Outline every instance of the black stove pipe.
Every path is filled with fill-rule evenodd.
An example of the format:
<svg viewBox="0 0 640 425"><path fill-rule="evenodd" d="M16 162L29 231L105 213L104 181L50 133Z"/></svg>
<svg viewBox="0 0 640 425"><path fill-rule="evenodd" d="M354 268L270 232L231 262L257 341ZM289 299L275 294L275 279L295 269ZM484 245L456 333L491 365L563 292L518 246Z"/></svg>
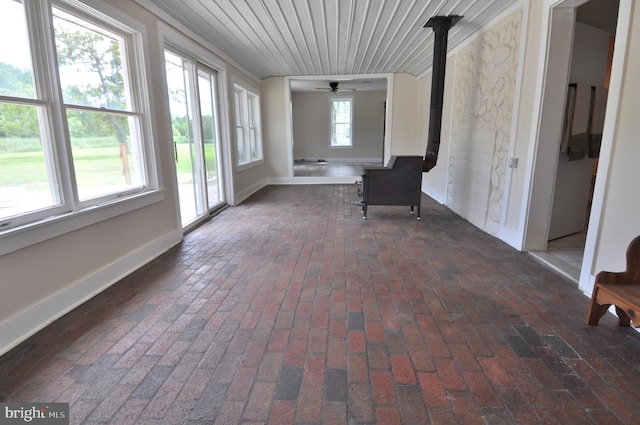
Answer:
<svg viewBox="0 0 640 425"><path fill-rule="evenodd" d="M434 36L434 48L432 78L430 110L429 127L428 139L425 157L423 163L423 172L427 172L432 169L436 165L441 137L441 129L443 105L446 63L447 49L447 38L449 29L461 19L461 16L437 16L430 18L424 26L433 28Z"/></svg>

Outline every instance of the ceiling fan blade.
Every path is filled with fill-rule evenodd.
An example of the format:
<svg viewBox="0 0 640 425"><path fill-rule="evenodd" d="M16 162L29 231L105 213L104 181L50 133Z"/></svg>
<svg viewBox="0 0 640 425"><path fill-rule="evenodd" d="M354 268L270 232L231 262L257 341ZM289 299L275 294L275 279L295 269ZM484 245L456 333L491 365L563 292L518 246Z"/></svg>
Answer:
<svg viewBox="0 0 640 425"><path fill-rule="evenodd" d="M316 87L315 90L319 90L326 91L331 93L335 93L343 91L356 91L356 89L354 88L343 88L339 87L339 83L337 82L330 82L328 87Z"/></svg>

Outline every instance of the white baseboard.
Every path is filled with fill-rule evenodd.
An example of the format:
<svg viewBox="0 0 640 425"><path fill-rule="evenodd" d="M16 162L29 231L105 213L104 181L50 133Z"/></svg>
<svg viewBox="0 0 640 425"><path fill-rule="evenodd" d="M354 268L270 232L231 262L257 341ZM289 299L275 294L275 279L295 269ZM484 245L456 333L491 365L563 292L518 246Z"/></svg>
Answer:
<svg viewBox="0 0 640 425"><path fill-rule="evenodd" d="M272 178L266 180L267 184L272 185L294 185L317 184L354 184L361 181L361 176L347 176L325 177L317 176L319 177L301 176L298 177L292 177Z"/></svg>
<svg viewBox="0 0 640 425"><path fill-rule="evenodd" d="M360 157L356 158L342 158L328 157L324 158L316 157L307 157L303 158L294 158L294 161L299 162L308 163L312 163L321 161L329 163L382 163L382 158L380 157L364 158Z"/></svg>
<svg viewBox="0 0 640 425"><path fill-rule="evenodd" d="M357 176L316 177L311 177L301 176L299 177L281 177L265 179L235 194L235 200L234 205L238 205L255 193L268 185L294 185L317 184L355 184L361 182L361 177Z"/></svg>
<svg viewBox="0 0 640 425"><path fill-rule="evenodd" d="M241 191L234 194L234 205L238 205L245 200L258 191L263 188L268 184L266 180L262 180L258 182Z"/></svg>
<svg viewBox="0 0 640 425"><path fill-rule="evenodd" d="M171 232L112 263L73 285L35 304L0 324L0 355L4 354L25 340L56 320L133 272L179 243L183 237L182 230L178 229Z"/></svg>

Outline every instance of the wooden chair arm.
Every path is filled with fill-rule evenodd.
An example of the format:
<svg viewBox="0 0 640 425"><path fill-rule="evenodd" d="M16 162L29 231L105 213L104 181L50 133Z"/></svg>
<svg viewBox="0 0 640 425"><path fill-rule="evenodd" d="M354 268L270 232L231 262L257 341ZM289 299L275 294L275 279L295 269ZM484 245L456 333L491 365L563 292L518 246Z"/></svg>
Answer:
<svg viewBox="0 0 640 425"><path fill-rule="evenodd" d="M640 284L640 282L632 282L632 274L627 271L622 272L618 272L602 271L597 274L595 282L601 284Z"/></svg>

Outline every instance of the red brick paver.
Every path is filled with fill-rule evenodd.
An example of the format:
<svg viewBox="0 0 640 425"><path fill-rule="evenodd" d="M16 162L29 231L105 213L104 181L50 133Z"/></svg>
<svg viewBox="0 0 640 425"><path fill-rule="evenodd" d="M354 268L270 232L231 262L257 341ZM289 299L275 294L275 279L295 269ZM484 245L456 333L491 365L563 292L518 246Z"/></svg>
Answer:
<svg viewBox="0 0 640 425"><path fill-rule="evenodd" d="M364 222L355 200L356 185L266 186L239 206L229 208L187 235L182 243L68 314L0 358L0 402L68 402L72 423L153 424L443 424L539 424L562 423L597 424L637 424L640 417L640 333L616 327L613 315L606 315L597 327L583 325L588 299L570 282L466 222L441 205L423 195L422 220L414 220L403 207L375 207Z"/></svg>

